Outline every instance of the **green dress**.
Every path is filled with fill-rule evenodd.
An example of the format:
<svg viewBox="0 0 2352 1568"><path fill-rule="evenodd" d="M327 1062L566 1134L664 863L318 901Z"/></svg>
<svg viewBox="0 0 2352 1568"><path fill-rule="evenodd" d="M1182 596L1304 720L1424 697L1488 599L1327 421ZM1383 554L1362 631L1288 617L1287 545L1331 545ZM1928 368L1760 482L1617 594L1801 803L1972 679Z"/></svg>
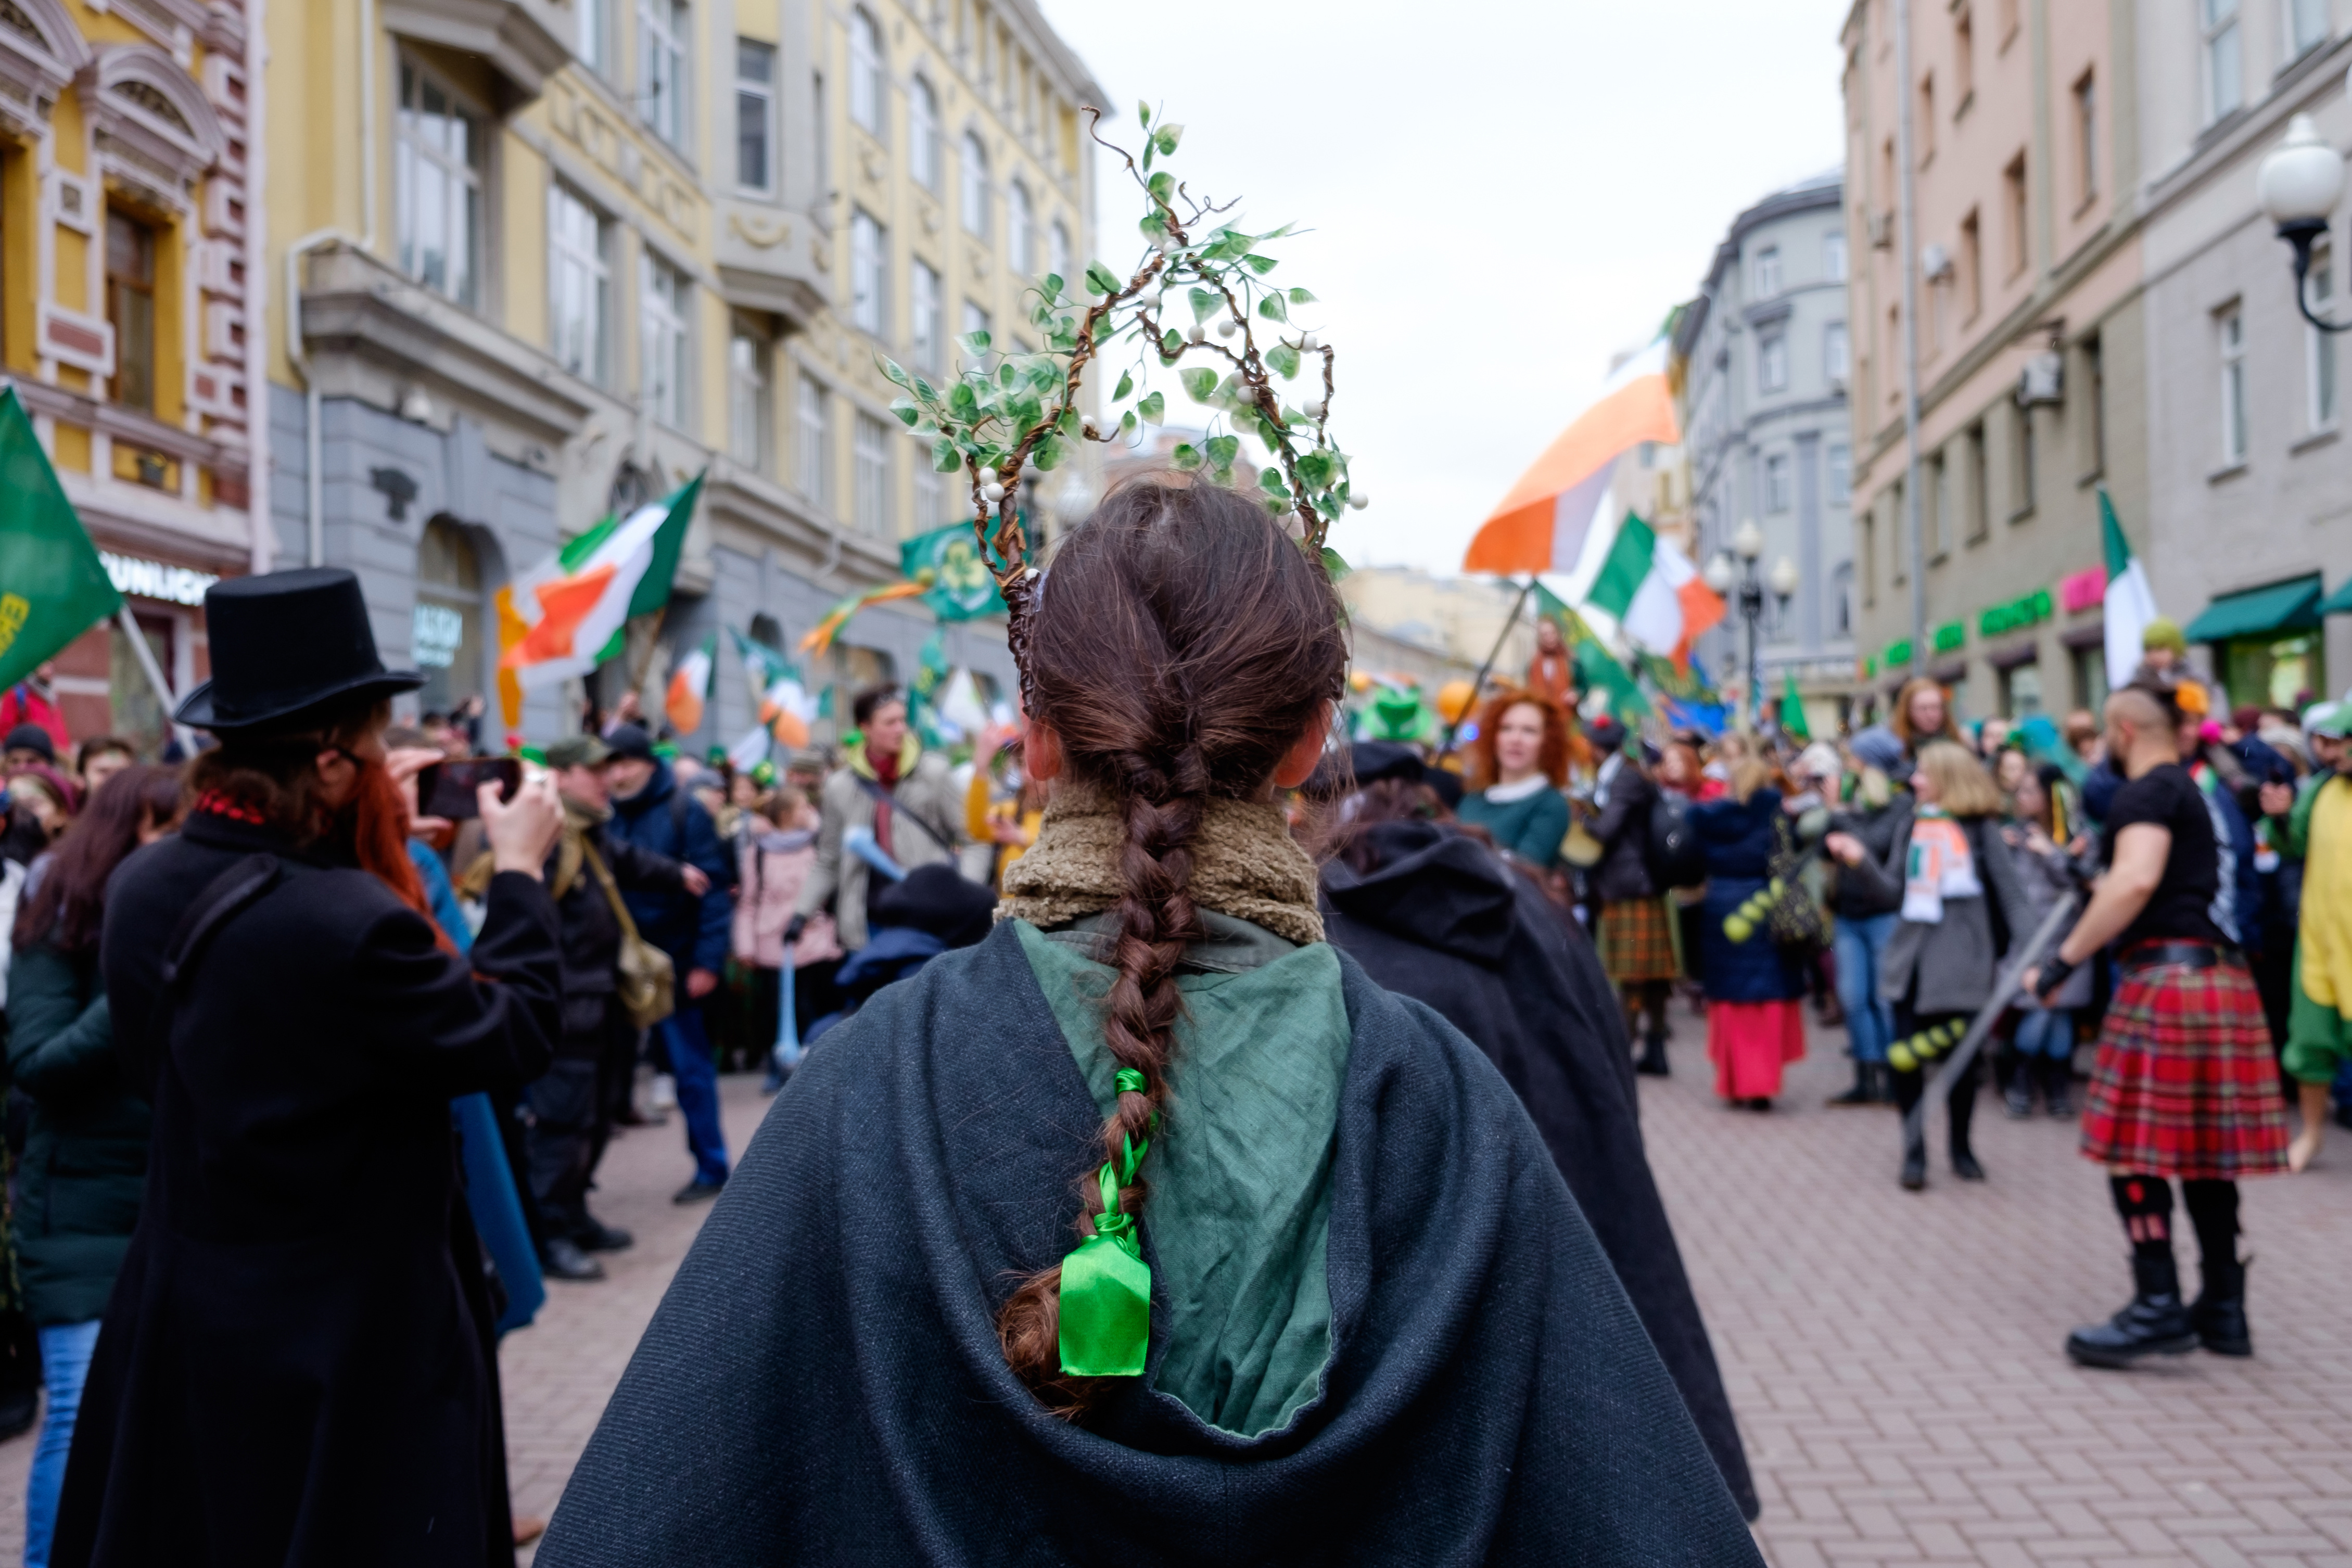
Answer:
<svg viewBox="0 0 2352 1568"><path fill-rule="evenodd" d="M1570 827L1570 809L1561 792L1545 784L1520 799L1494 801L1492 790L1465 796L1457 813L1463 822L1482 827L1493 836L1496 845L1543 871L1554 867Z"/></svg>

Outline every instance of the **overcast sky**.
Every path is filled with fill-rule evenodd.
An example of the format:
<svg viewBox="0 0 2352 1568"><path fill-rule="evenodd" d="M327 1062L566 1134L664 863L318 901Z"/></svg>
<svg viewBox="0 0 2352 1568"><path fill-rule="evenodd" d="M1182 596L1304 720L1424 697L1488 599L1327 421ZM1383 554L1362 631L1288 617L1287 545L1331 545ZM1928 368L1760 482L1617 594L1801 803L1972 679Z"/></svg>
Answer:
<svg viewBox="0 0 2352 1568"><path fill-rule="evenodd" d="M1371 504L1335 528L1332 541L1351 562L1455 569L1475 526L1598 386L1612 352L1647 341L1674 304L1693 295L1730 218L1760 197L1841 161L1838 34L1850 0L1201 0L1175 8L1124 0L1039 0L1118 108L1106 132L1137 144L1136 101L1149 98L1188 129L1173 167L1197 191L1245 198L1239 220L1262 230L1296 219L1314 232L1282 243L1276 282L1312 288L1321 302L1297 315L1339 349L1333 429ZM1142 196L1108 160L1099 168L1101 257L1123 273L1135 263Z"/></svg>

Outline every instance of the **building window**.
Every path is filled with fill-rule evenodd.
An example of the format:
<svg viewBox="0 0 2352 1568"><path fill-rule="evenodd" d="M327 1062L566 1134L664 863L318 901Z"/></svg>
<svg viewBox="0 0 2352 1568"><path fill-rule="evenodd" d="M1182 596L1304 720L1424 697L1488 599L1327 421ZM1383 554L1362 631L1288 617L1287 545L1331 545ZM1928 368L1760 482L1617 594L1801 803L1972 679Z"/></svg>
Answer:
<svg viewBox="0 0 2352 1568"><path fill-rule="evenodd" d="M1863 601L1865 609L1875 605L1877 520L1874 509L1864 513L1857 519L1856 537Z"/></svg>
<svg viewBox="0 0 2352 1568"><path fill-rule="evenodd" d="M1848 277L1848 238L1843 232L1832 232L1822 235L1822 274L1825 281L1832 283L1844 283Z"/></svg>
<svg viewBox="0 0 2352 1568"><path fill-rule="evenodd" d="M1924 168L1933 158L1936 149L1936 96L1933 78L1931 73L1921 78L1917 89L1917 110L1915 126L1918 166Z"/></svg>
<svg viewBox="0 0 2352 1568"><path fill-rule="evenodd" d="M914 525L915 530L928 529L950 519L946 516L942 476L933 468L927 455L914 464L913 483Z"/></svg>
<svg viewBox="0 0 2352 1568"><path fill-rule="evenodd" d="M2331 428L2336 423L2337 380L2334 336L2306 325L2307 407L2309 427L2315 431ZM2315 313L2326 319L2333 297L2332 246L2324 241L2313 246L2305 294Z"/></svg>
<svg viewBox="0 0 2352 1568"><path fill-rule="evenodd" d="M2075 82L2071 93L2077 157L2078 199L2087 204L2096 194L2098 190L2096 97L2095 73L2087 71Z"/></svg>
<svg viewBox="0 0 2352 1568"><path fill-rule="evenodd" d="M1973 93L1973 24L1971 12L1964 6L1956 15L1954 20L1954 81L1957 96L1954 110L1956 119L1966 110Z"/></svg>
<svg viewBox="0 0 2352 1568"><path fill-rule="evenodd" d="M1784 331L1777 329L1759 335L1758 376L1759 392L1769 393L1784 391L1788 386L1789 370L1786 336Z"/></svg>
<svg viewBox="0 0 2352 1568"><path fill-rule="evenodd" d="M641 333L641 393L648 416L676 429L686 427L689 378L689 284L683 272L649 252L644 256L644 287L640 302Z"/></svg>
<svg viewBox="0 0 2352 1568"><path fill-rule="evenodd" d="M2248 446L2248 413L2246 405L2243 324L2240 308L2233 305L2216 315L2216 323L2221 374L2221 453L2223 466L2233 466L2245 462Z"/></svg>
<svg viewBox="0 0 2352 1568"><path fill-rule="evenodd" d="M425 710L446 712L479 691L483 666L481 633L483 586L478 552L461 527L442 517L426 522L417 548L415 599L412 615L412 657L427 680L417 699Z"/></svg>
<svg viewBox="0 0 2352 1568"><path fill-rule="evenodd" d="M882 134L884 105L887 99L886 57L880 30L872 15L862 7L851 11L848 25L849 52L849 112L854 122L877 138Z"/></svg>
<svg viewBox="0 0 2352 1568"><path fill-rule="evenodd" d="M766 193L774 189L775 162L774 152L776 49L772 46L748 39L737 40L736 131L737 184L743 190Z"/></svg>
<svg viewBox="0 0 2352 1568"><path fill-rule="evenodd" d="M2208 123L2235 112L2242 104L2242 71L2240 0L2200 0Z"/></svg>
<svg viewBox="0 0 2352 1568"><path fill-rule="evenodd" d="M107 212L106 253L107 314L115 338L115 372L108 391L113 402L152 413L155 409L155 233L151 227L110 207Z"/></svg>
<svg viewBox="0 0 2352 1568"><path fill-rule="evenodd" d="M1753 259L1751 284L1753 298L1760 300L1777 297L1782 290L1781 257L1778 246L1768 246L1760 248Z"/></svg>
<svg viewBox="0 0 2352 1568"><path fill-rule="evenodd" d="M1983 423L1970 425L1964 435L1964 446L1966 498L1967 540L1971 543L1980 542L1990 536L1990 482L1986 434Z"/></svg>
<svg viewBox="0 0 2352 1568"><path fill-rule="evenodd" d="M803 494L822 510L830 510L833 505L833 457L829 392L813 377L803 372L797 381L797 480Z"/></svg>
<svg viewBox="0 0 2352 1568"><path fill-rule="evenodd" d="M559 183L550 188L550 311L551 352L567 371L602 384L609 379L610 267L610 225L596 210Z"/></svg>
<svg viewBox="0 0 2352 1568"><path fill-rule="evenodd" d="M1948 552L1950 528L1956 515L1950 493L1951 471L1945 451L1939 448L1929 459L1927 472L1922 535L1928 562L1932 565L1942 560Z"/></svg>
<svg viewBox="0 0 2352 1568"><path fill-rule="evenodd" d="M616 0L577 0L578 47L582 63L610 78L614 63L614 10Z"/></svg>
<svg viewBox="0 0 2352 1568"><path fill-rule="evenodd" d="M1056 217L1048 232L1048 248L1047 269L1051 274L1063 279L1066 287L1075 282L1071 270L1073 264L1069 230L1062 220Z"/></svg>
<svg viewBox="0 0 2352 1568"><path fill-rule="evenodd" d="M908 93L908 163L910 175L920 187L936 194L940 191L941 156L940 119L937 94L926 78L918 75L910 80Z"/></svg>
<svg viewBox="0 0 2352 1568"><path fill-rule="evenodd" d="M466 110L444 85L408 61L402 61L395 152L395 214L399 268L425 287L470 308L477 308L481 256L482 184L485 142L479 120Z"/></svg>
<svg viewBox="0 0 2352 1568"><path fill-rule="evenodd" d="M1790 510L1792 502L1791 465L1787 454L1772 454L1766 457L1764 466L1765 510L1770 514L1782 514Z"/></svg>
<svg viewBox="0 0 2352 1568"><path fill-rule="evenodd" d="M2012 278L2026 268L2030 253L2026 158L2021 152L2003 171L2003 204L2007 232L2004 239L2008 276Z"/></svg>
<svg viewBox="0 0 2352 1568"><path fill-rule="evenodd" d="M1026 185L1016 178L1009 184L1007 197L1007 228L1006 242L1008 264L1017 277L1026 278L1035 275L1034 242L1035 235L1033 208Z"/></svg>
<svg viewBox="0 0 2352 1568"><path fill-rule="evenodd" d="M918 369L938 373L943 367L943 308L940 277L935 268L918 257L910 265L910 331L912 357Z"/></svg>
<svg viewBox="0 0 2352 1568"><path fill-rule="evenodd" d="M2017 501L2011 514L2011 521L2021 520L2032 514L2038 503L2038 443L2032 408L2021 404L2015 406L2014 470L2012 476L2012 492Z"/></svg>
<svg viewBox="0 0 2352 1568"><path fill-rule="evenodd" d="M730 336L729 354L729 446L731 458L757 472L765 472L768 434L772 420L771 398L771 349L767 337L747 322L738 321Z"/></svg>
<svg viewBox="0 0 2352 1568"><path fill-rule="evenodd" d="M890 513L889 455L890 428L871 414L857 413L854 432L855 480L853 522L858 530L875 538L890 538L894 533Z"/></svg>
<svg viewBox="0 0 2352 1568"><path fill-rule="evenodd" d="M2086 477L2101 475L2105 468L2106 433L2103 340L2093 335L2083 343L2084 381L2088 415L2088 449L2086 453Z"/></svg>
<svg viewBox="0 0 2352 1568"><path fill-rule="evenodd" d="M639 106L652 130L673 145L683 145L687 125L686 108L687 43L689 37L688 12L684 0L637 0Z"/></svg>
<svg viewBox="0 0 2352 1568"><path fill-rule="evenodd" d="M984 146L977 132L969 132L962 138L961 183L962 225L968 233L983 239L989 237L991 231L989 164Z"/></svg>
<svg viewBox="0 0 2352 1568"><path fill-rule="evenodd" d="M1826 489L1829 505L1843 507L1850 504L1852 478L1851 448L1844 444L1832 444L1825 451Z"/></svg>
<svg viewBox="0 0 2352 1568"><path fill-rule="evenodd" d="M1851 367L1851 356L1847 328L1843 320L1826 323L1823 331L1823 364L1825 377L1841 384L1849 378Z"/></svg>
<svg viewBox="0 0 2352 1568"><path fill-rule="evenodd" d="M2329 0L2285 0L2287 29L2287 58L2295 59L2326 41L2330 33Z"/></svg>
<svg viewBox="0 0 2352 1568"><path fill-rule="evenodd" d="M877 338L887 335L887 303L889 268L887 232L880 223L861 208L853 211L851 234L852 322L858 329Z"/></svg>
<svg viewBox="0 0 2352 1568"><path fill-rule="evenodd" d="M1849 638L1853 635L1854 569L1853 561L1840 562L1833 570L1832 592L1832 622L1831 635L1839 638Z"/></svg>
<svg viewBox="0 0 2352 1568"><path fill-rule="evenodd" d="M1972 321L1979 313L1983 304L1981 226L1978 212L1972 207L1961 222L1958 266L1959 272L1958 286L1962 292L1965 318Z"/></svg>

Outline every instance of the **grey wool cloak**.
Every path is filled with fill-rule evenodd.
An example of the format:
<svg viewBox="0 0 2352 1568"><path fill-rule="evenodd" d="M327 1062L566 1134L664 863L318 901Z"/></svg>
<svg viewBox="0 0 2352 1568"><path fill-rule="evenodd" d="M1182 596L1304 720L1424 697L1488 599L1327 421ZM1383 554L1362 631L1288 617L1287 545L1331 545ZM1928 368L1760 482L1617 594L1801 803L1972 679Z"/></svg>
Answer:
<svg viewBox="0 0 2352 1568"><path fill-rule="evenodd" d="M829 1035L778 1098L671 1286L571 1480L537 1560L541 1568L794 1563L992 1564L1759 1564L1740 1515L1616 1277L1514 1092L1479 1051L1425 1006L1384 992L1340 956L1351 1040L1339 1115L1328 1260L1333 1344L1321 1391L1281 1430L1250 1440L1213 1429L1151 1385L1166 1354L1164 1303L1155 1299L1150 1365L1080 1427L1050 1416L1003 1363L992 1318L1021 1276L1055 1262L1074 1242L1080 1182L1098 1159L1097 1108L1012 928L940 957Z"/></svg>

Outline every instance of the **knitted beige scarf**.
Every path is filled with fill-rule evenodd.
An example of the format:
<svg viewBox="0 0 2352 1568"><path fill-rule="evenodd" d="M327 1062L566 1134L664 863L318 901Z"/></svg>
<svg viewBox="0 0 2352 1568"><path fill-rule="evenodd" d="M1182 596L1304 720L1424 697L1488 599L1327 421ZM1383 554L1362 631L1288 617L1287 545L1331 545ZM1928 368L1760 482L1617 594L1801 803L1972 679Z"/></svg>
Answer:
<svg viewBox="0 0 2352 1568"><path fill-rule="evenodd" d="M1212 798L1192 846L1192 895L1198 906L1245 921L1300 945L1323 941L1315 863L1291 837L1280 805ZM995 912L997 919L1018 917L1047 930L1116 906L1124 891L1118 867L1126 837L1122 820L1104 791L1066 781L1058 786L1043 816L1037 841L1003 873L1003 896Z"/></svg>

